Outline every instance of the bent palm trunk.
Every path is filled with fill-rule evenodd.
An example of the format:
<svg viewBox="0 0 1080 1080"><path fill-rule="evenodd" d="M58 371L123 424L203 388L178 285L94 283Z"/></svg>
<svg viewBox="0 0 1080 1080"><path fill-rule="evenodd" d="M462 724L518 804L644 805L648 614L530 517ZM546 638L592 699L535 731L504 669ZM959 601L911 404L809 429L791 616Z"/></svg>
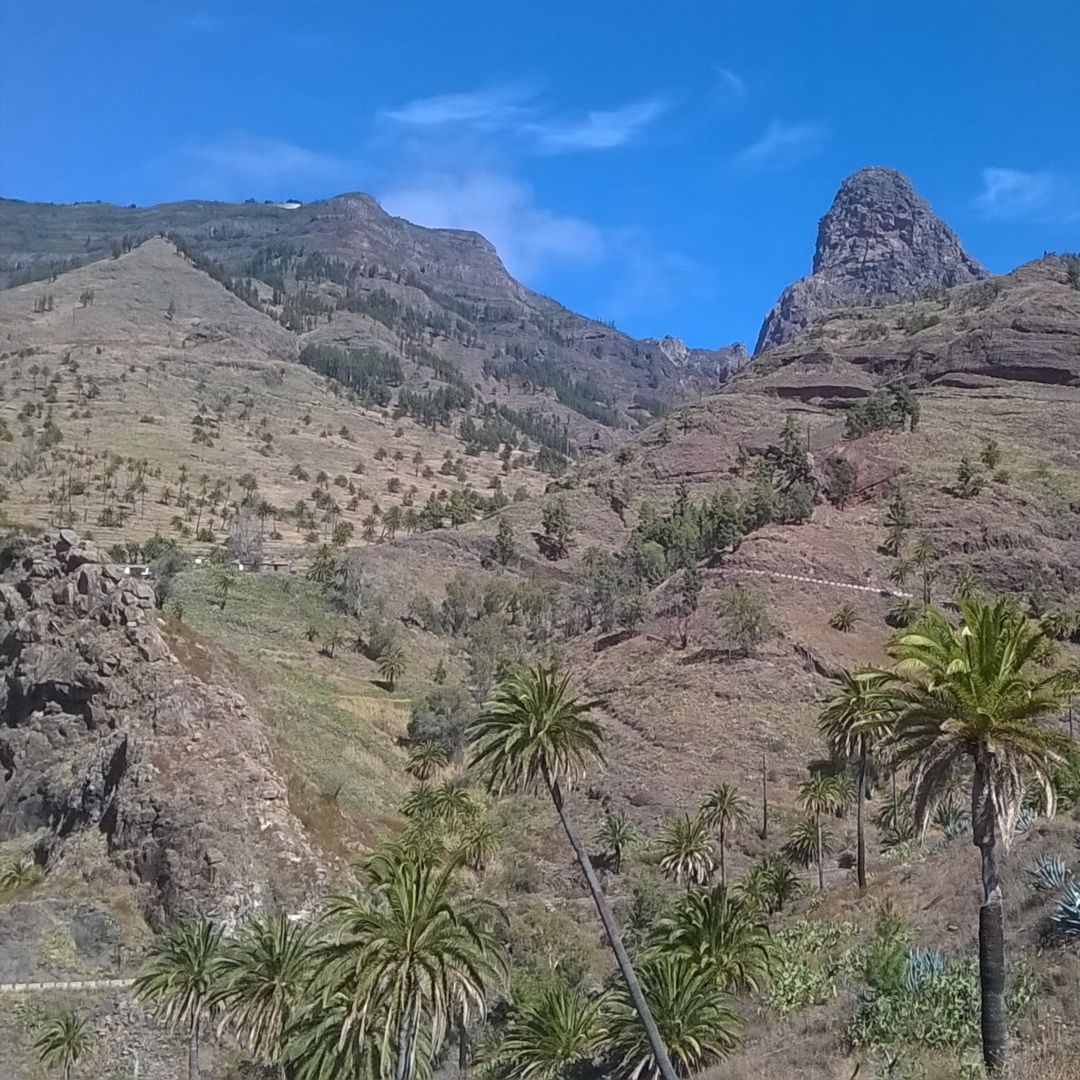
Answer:
<svg viewBox="0 0 1080 1080"><path fill-rule="evenodd" d="M625 981L635 1008L646 1031L648 1040L663 1080L676 1080L676 1075L629 958L591 862L579 836L566 810L558 781L553 780L545 767L544 776L562 824L582 869L615 955L618 966Z"/></svg>
<svg viewBox="0 0 1080 1080"><path fill-rule="evenodd" d="M974 842L980 851L984 898L979 914L979 956L981 999L981 1031L984 1062L989 1072L998 1073L1006 1066L1007 1056L1008 1024L1005 992L1006 988L1003 901L996 857L996 823L985 764L978 762L973 789L973 824Z"/></svg>

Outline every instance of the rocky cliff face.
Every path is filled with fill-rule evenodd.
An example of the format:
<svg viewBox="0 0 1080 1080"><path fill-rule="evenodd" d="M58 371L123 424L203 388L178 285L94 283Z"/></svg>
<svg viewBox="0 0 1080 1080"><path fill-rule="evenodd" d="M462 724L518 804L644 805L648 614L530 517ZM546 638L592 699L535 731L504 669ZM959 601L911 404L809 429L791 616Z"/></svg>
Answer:
<svg viewBox="0 0 1080 1080"><path fill-rule="evenodd" d="M986 271L964 251L954 231L935 215L904 175L890 168L873 167L859 170L843 182L828 213L820 220L812 274L788 286L764 320L754 355L791 339L818 317L837 308L870 301L888 303L921 295L927 288L952 287L987 277Z"/></svg>
<svg viewBox="0 0 1080 1080"><path fill-rule="evenodd" d="M269 904L296 908L318 890L323 873L286 801L286 788L274 769L258 720L241 697L184 673L158 630L152 589L105 561L97 547L66 530L37 539L13 541L0 558L0 840L22 836L34 842L39 860L61 860L84 832L103 832L112 861L140 888L145 914L156 925L196 911L226 919Z"/></svg>

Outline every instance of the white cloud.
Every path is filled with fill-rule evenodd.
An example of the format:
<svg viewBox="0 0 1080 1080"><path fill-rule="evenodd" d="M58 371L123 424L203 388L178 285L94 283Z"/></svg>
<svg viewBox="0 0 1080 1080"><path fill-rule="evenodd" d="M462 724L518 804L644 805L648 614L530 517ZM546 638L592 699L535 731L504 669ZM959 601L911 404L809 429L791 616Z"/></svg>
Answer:
<svg viewBox="0 0 1080 1080"><path fill-rule="evenodd" d="M622 145L630 140L643 128L665 111L666 107L660 100L649 100L606 111L589 111L582 120L570 122L552 122L527 125L524 130L535 136L539 148L549 152L608 149Z"/></svg>
<svg viewBox="0 0 1080 1080"><path fill-rule="evenodd" d="M987 168L982 171L983 188L975 201L976 207L990 217L1004 220L1015 219L1032 219L1050 222L1070 222L1080 220L1080 181L1048 172L1029 172L1006 168Z"/></svg>
<svg viewBox="0 0 1080 1080"><path fill-rule="evenodd" d="M465 124L482 128L494 129L519 122L527 112L527 102L533 96L519 88L502 87L473 92L438 95L414 100L397 109L383 110L382 117L410 126L427 128L451 124Z"/></svg>
<svg viewBox="0 0 1080 1080"><path fill-rule="evenodd" d="M666 106L657 99L634 102L613 110L591 110L578 119L550 116L536 100L536 94L519 87L500 87L471 92L440 95L413 100L398 108L381 112L383 118L414 130L434 134L439 130L467 130L500 135L534 150L554 153L610 149L624 144L664 111Z"/></svg>
<svg viewBox="0 0 1080 1080"><path fill-rule="evenodd" d="M748 97L748 92L745 80L732 70L720 67L716 70L720 77L722 84L729 93L735 97L740 99L744 99Z"/></svg>
<svg viewBox="0 0 1080 1080"><path fill-rule="evenodd" d="M510 177L485 171L463 175L426 174L381 194L380 201L387 211L427 227L470 229L479 232L493 244L513 276L529 280L553 265L588 265L597 263L605 254L605 237L600 228L586 221L557 213L537 205L530 187Z"/></svg>
<svg viewBox="0 0 1080 1080"><path fill-rule="evenodd" d="M816 123L786 124L775 119L758 140L735 154L730 163L741 171L756 173L784 169L799 163L816 154L823 144L826 136L826 130L823 125Z"/></svg>
<svg viewBox="0 0 1080 1080"><path fill-rule="evenodd" d="M227 199L251 197L288 197L291 193L282 189L292 186L326 186L345 182L350 170L348 163L334 156L319 153L283 140L258 138L246 135L234 135L210 143L182 148L166 166L182 176L186 190L199 197Z"/></svg>

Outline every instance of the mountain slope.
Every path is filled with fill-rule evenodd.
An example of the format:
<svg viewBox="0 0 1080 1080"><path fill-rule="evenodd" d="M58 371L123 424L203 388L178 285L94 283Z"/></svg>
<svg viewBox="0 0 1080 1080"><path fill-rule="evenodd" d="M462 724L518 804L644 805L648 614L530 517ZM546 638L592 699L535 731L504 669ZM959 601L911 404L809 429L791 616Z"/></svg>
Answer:
<svg viewBox="0 0 1080 1080"><path fill-rule="evenodd" d="M0 200L0 279L11 283L48 278L73 262L117 256L147 237L166 232L220 278L228 278L246 298L298 334L317 332L318 339L363 348L379 337L403 359L422 350L436 360L455 365L469 385L480 383L488 393L501 389L550 390L557 399L552 413L571 426L571 436L588 442L597 421L617 429L700 390L714 387L748 358L741 344L714 350L664 348L658 341L636 341L603 323L576 315L552 300L528 290L509 275L491 244L474 232L423 228L386 214L370 196L353 193L298 207L250 204L182 203L143 208L87 204L60 206Z"/></svg>

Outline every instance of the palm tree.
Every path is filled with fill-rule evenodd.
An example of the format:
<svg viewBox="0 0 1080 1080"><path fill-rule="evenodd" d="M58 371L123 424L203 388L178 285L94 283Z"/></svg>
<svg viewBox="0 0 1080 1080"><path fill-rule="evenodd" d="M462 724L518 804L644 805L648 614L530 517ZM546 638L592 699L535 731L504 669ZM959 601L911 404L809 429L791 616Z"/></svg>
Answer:
<svg viewBox="0 0 1080 1080"><path fill-rule="evenodd" d="M386 1066L392 1062L392 1080L414 1080L421 1052L438 1052L456 1015L463 1029L473 1015L483 1016L488 996L505 981L507 970L502 946L490 925L498 911L488 902L454 895L452 876L457 864L452 861L440 867L400 859L393 851L368 861L372 887L368 894L339 896L329 899L322 928L329 941L316 952L323 966L319 981L325 1003L345 998L347 1005L337 1034L339 1047L352 1042L375 1053Z"/></svg>
<svg viewBox="0 0 1080 1080"><path fill-rule="evenodd" d="M498 685L479 716L467 729L472 752L470 766L485 774L489 790L499 793L512 789L546 787L586 879L630 996L663 1080L675 1080L675 1074L587 852L565 806L561 785L582 773L589 762L603 762L600 725L588 715L596 703L582 700L569 694L569 675L561 676L539 665L514 674Z"/></svg>
<svg viewBox="0 0 1080 1080"><path fill-rule="evenodd" d="M713 842L709 827L701 817L688 814L669 817L661 826L656 842L660 855L659 868L678 883L686 882L688 886L707 882L716 869L716 862L713 856Z"/></svg>
<svg viewBox="0 0 1080 1080"><path fill-rule="evenodd" d="M703 798L700 805L700 815L707 824L718 831L720 848L720 880L722 885L726 884L725 850L727 829L748 821L748 804L735 788L726 784L722 784L709 791Z"/></svg>
<svg viewBox="0 0 1080 1080"><path fill-rule="evenodd" d="M335 650L343 646L346 640L344 633L340 628L335 628L324 638L323 650L330 659L333 659Z"/></svg>
<svg viewBox="0 0 1080 1080"><path fill-rule="evenodd" d="M221 930L205 918L178 923L150 947L147 958L133 984L133 993L137 1000L145 1002L173 1029L187 1029L189 1037L189 1080L199 1080L199 1035L201 1022L213 1013L216 991L215 980L221 953Z"/></svg>
<svg viewBox="0 0 1080 1080"><path fill-rule="evenodd" d="M983 898L979 920L979 943L983 1056L988 1070L996 1072L1005 1067L1007 1052L1003 900L997 862L997 842L1009 847L1029 779L1042 787L1047 813L1052 815L1056 799L1051 774L1076 752L1076 743L1066 734L1046 725L1045 719L1061 712L1078 679L1070 669L1048 670L1043 666L1055 647L1039 626L1029 621L1009 597L990 602L976 598L960 602L960 625L955 625L941 612L931 607L917 625L895 635L888 648L895 661L897 714L895 739L900 761L912 764L915 823L924 834L957 768L972 767L972 838L981 855Z"/></svg>
<svg viewBox="0 0 1080 1080"><path fill-rule="evenodd" d="M813 835L816 846L814 860L817 864L820 891L824 889L823 859L828 838L828 831L824 826L822 820L824 815L834 813L838 808L837 790L832 777L816 770L798 786L798 799L801 806L810 816L814 826ZM800 832L799 844L805 841L805 822L796 828L795 832Z"/></svg>
<svg viewBox="0 0 1080 1080"><path fill-rule="evenodd" d="M478 874L482 873L488 861L498 850L502 841L502 831L492 822L480 819L467 826L461 835L458 850L464 863Z"/></svg>
<svg viewBox="0 0 1080 1080"><path fill-rule="evenodd" d="M771 952L768 926L762 909L733 898L722 883L711 888L690 890L677 904L672 914L660 919L657 924L655 946L663 952L670 952L712 975L720 987L730 992L749 990L757 992L768 971Z"/></svg>
<svg viewBox="0 0 1080 1080"><path fill-rule="evenodd" d="M818 816L812 815L797 824L793 829L783 849L784 856L799 865L805 867L816 865L818 869L819 891L824 889L823 868L823 858L832 852L832 834L826 823Z"/></svg>
<svg viewBox="0 0 1080 1080"><path fill-rule="evenodd" d="M395 689L396 681L403 676L407 668L407 662L402 647L396 642L391 642L382 651L377 660L378 670L391 692Z"/></svg>
<svg viewBox="0 0 1080 1080"><path fill-rule="evenodd" d="M886 673L872 670L861 670L853 673L845 671L837 678L838 688L824 704L818 719L818 726L832 753L846 759L857 758L859 765L856 820L857 842L857 879L860 890L866 890L866 862L863 814L867 791L868 766L874 750L890 736L895 701L887 689L891 677Z"/></svg>
<svg viewBox="0 0 1080 1080"><path fill-rule="evenodd" d="M710 974L673 955L652 954L641 963L641 981L663 1040L681 1073L687 1075L724 1056L736 1042L740 1023L731 1008L731 998ZM667 1075L631 1010L624 991L614 995L605 1048L617 1064L613 1075L621 1080L656 1080Z"/></svg>
<svg viewBox="0 0 1080 1080"><path fill-rule="evenodd" d="M448 755L440 743L431 740L427 740L414 745L409 749L406 770L420 781L428 781L438 771L448 765Z"/></svg>
<svg viewBox="0 0 1080 1080"><path fill-rule="evenodd" d="M739 894L744 900L755 904L767 913L781 912L788 901L797 897L802 891L801 883L790 862L781 854L773 853L762 857L755 862L738 885Z"/></svg>
<svg viewBox="0 0 1080 1080"><path fill-rule="evenodd" d="M611 868L615 874L620 872L624 850L636 841L639 832L626 813L621 810L607 813L595 836L596 842L602 845L605 852L611 852Z"/></svg>
<svg viewBox="0 0 1080 1080"><path fill-rule="evenodd" d="M506 1073L520 1080L562 1080L576 1065L588 1061L601 1047L605 1030L602 1012L603 998L589 998L579 987L572 987L561 981L551 981L542 985L538 992L516 1007L496 1058L498 1064Z"/></svg>
<svg viewBox="0 0 1080 1080"><path fill-rule="evenodd" d="M286 1080L283 1059L284 1037L313 976L313 957L310 931L289 921L282 913L258 917L243 927L237 939L223 951L218 964L219 987L215 1001L222 1013L221 1025L231 1027L248 1051L264 1064L278 1065L281 1077Z"/></svg>
<svg viewBox="0 0 1080 1080"><path fill-rule="evenodd" d="M41 1063L47 1066L60 1066L63 1070L65 1080L70 1080L72 1069L86 1054L93 1036L89 1021L77 1016L72 1010L43 1023L39 1029L34 1044Z"/></svg>

